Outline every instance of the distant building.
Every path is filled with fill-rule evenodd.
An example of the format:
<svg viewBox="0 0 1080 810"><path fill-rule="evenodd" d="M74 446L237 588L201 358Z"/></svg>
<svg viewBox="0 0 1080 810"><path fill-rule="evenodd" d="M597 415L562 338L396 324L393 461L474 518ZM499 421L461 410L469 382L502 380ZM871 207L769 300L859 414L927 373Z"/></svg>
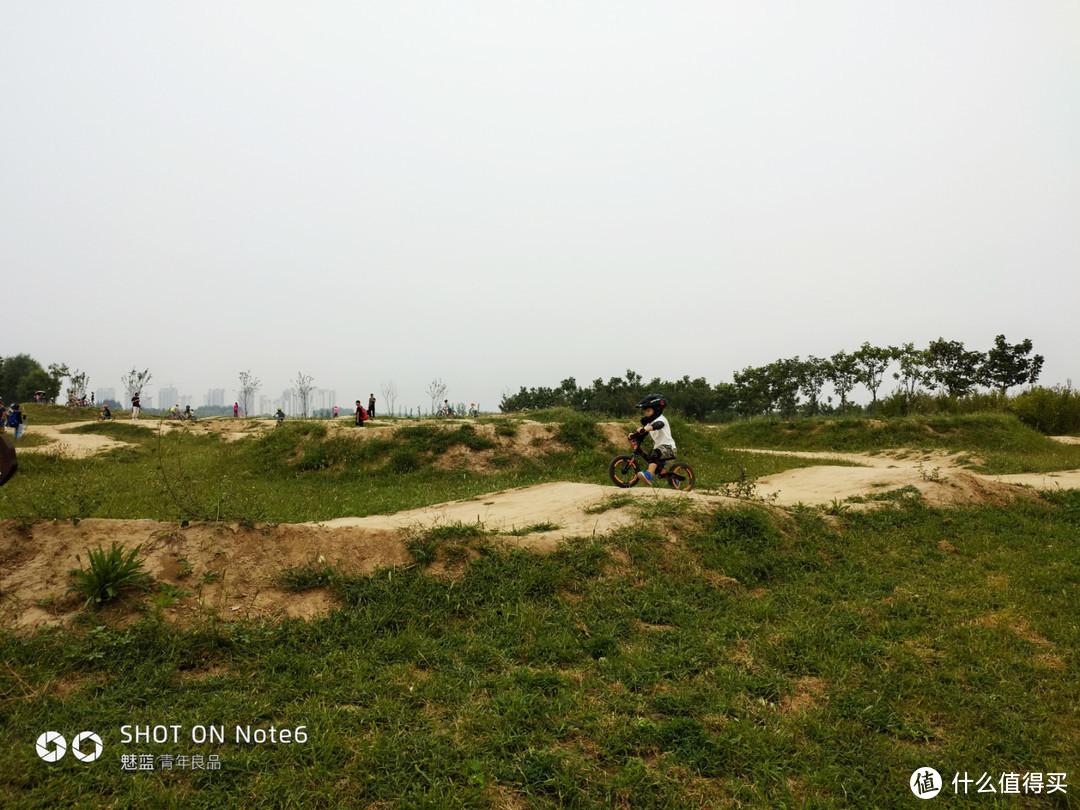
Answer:
<svg viewBox="0 0 1080 810"><path fill-rule="evenodd" d="M100 388L95 391L96 402L102 403L107 400L113 402L118 402L114 388Z"/></svg>
<svg viewBox="0 0 1080 810"><path fill-rule="evenodd" d="M162 409L167 409L179 404L179 397L177 389L172 386L167 386L159 389L158 396L158 400Z"/></svg>
<svg viewBox="0 0 1080 810"><path fill-rule="evenodd" d="M206 405L212 407L225 407L225 389L216 388L218 389L210 389L207 394L206 401Z"/></svg>

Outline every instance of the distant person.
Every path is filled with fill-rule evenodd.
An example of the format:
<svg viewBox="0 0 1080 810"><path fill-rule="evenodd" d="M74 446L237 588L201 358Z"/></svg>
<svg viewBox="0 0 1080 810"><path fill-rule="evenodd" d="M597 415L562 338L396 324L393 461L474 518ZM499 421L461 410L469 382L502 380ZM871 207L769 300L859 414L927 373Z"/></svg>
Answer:
<svg viewBox="0 0 1080 810"><path fill-rule="evenodd" d="M355 416L355 425L363 427L364 421L368 418L368 414L362 406L360 400L356 400L355 403L356 407Z"/></svg>
<svg viewBox="0 0 1080 810"><path fill-rule="evenodd" d="M285 419L285 414L282 408L280 406L275 414L277 425L281 425Z"/></svg>
<svg viewBox="0 0 1080 810"><path fill-rule="evenodd" d="M90 396L90 401L91 407L95 407L95 393L92 392Z"/></svg>
<svg viewBox="0 0 1080 810"><path fill-rule="evenodd" d="M339 414L339 410L337 405L333 405L333 418L337 418Z"/></svg>
<svg viewBox="0 0 1080 810"><path fill-rule="evenodd" d="M234 402L233 410L233 414L234 418L238 418L239 414L239 411L238 402Z"/></svg>
<svg viewBox="0 0 1080 810"><path fill-rule="evenodd" d="M478 417L479 413L477 407L475 403L470 403L470 409L469 413L473 418Z"/></svg>
<svg viewBox="0 0 1080 810"><path fill-rule="evenodd" d="M8 410L2 399L0 399L0 435L6 431L6 422Z"/></svg>
<svg viewBox="0 0 1080 810"><path fill-rule="evenodd" d="M110 409L107 403L103 405L102 410L100 417L100 421L108 420L112 420L112 417Z"/></svg>
<svg viewBox="0 0 1080 810"><path fill-rule="evenodd" d="M7 418L7 422L8 426L13 428L14 432L13 438L17 440L21 438L23 434L26 421L25 415L18 403L13 403Z"/></svg>
<svg viewBox="0 0 1080 810"><path fill-rule="evenodd" d="M183 415L183 420L190 420L193 415L192 410L190 405L186 405Z"/></svg>
<svg viewBox="0 0 1080 810"><path fill-rule="evenodd" d="M453 416L453 410L451 406L448 401L449 400L444 399L443 413L448 417Z"/></svg>
<svg viewBox="0 0 1080 810"><path fill-rule="evenodd" d="M137 393L131 397L132 413L131 419L138 419L140 413L140 397Z"/></svg>
<svg viewBox="0 0 1080 810"><path fill-rule="evenodd" d="M368 409L367 407L368 418L371 419L375 418L375 410L376 400L373 394L369 394Z"/></svg>

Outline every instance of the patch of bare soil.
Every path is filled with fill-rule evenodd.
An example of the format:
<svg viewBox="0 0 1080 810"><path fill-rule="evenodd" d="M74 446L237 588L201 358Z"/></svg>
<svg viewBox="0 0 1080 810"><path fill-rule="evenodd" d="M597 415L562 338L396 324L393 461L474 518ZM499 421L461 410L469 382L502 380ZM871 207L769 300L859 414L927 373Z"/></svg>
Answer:
<svg viewBox="0 0 1080 810"><path fill-rule="evenodd" d="M784 714L801 714L819 705L826 696L829 686L829 681L817 677L808 676L795 679L792 694L783 696L779 705L780 711Z"/></svg>
<svg viewBox="0 0 1080 810"><path fill-rule="evenodd" d="M32 432L44 438L50 443L33 447L19 447L18 453L36 453L62 455L72 458L85 458L127 445L125 443L99 434L68 434L61 431L89 424L85 422L75 422L65 424L32 426Z"/></svg>
<svg viewBox="0 0 1080 810"><path fill-rule="evenodd" d="M857 463L858 467L824 465L793 469L760 478L755 482L757 494L785 507L799 503L820 505L843 501L854 496L865 497L913 486L928 505L943 507L985 504L1002 505L1020 498L1035 498L1032 488L1047 488L1054 485L1040 484L1049 478L1062 486L1080 486L1080 470L1037 475L991 476L977 474L963 468L956 461L957 456L939 452L914 453L907 451L876 454L853 454L750 450L742 451L828 460L833 459Z"/></svg>

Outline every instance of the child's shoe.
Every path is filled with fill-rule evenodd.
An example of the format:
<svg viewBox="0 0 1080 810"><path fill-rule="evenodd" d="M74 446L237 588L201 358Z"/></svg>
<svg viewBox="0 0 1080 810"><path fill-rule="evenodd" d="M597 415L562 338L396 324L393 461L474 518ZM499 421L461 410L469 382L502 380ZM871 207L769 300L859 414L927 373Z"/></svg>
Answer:
<svg viewBox="0 0 1080 810"><path fill-rule="evenodd" d="M653 483L653 476L647 471L640 471L638 475L645 482L651 486Z"/></svg>

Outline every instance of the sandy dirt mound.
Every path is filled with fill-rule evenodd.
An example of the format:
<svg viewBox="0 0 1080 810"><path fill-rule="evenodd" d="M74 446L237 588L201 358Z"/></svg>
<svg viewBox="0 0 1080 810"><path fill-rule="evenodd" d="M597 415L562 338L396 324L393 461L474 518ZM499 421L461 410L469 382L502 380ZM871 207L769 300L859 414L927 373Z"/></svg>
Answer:
<svg viewBox="0 0 1080 810"><path fill-rule="evenodd" d="M84 458L99 454L116 448L126 446L126 443L98 434L79 434L63 433L62 431L90 424L86 422L74 422L65 424L32 426L33 433L45 438L50 444L33 447L18 447L18 453L36 453L62 455L72 458Z"/></svg>
<svg viewBox="0 0 1080 810"><path fill-rule="evenodd" d="M322 590L297 593L282 590L274 583L282 570L309 564L336 566L347 572L367 574L381 567L413 564L405 543L411 533L434 526L480 523L494 533L490 541L545 552L567 537L604 533L638 518L635 509L616 508L592 514L588 511L622 490L590 484L554 483L494 493L478 498L387 515L339 519L325 522L248 528L202 524L188 526L144 520L81 520L77 525L61 521L40 522L25 530L12 520L0 524L0 627L26 628L69 623L81 605L80 597L67 593L70 583L68 570L85 565L87 549L109 548L113 541L128 549L140 546L146 569L157 579L187 593L175 604L162 608L167 620L189 622L204 616L228 620L233 617L309 617L334 607L334 600ZM727 500L718 496L644 487L626 491L633 499L685 498L710 504ZM505 533L551 523L558 528L514 536ZM130 604L111 609L120 618L137 616Z"/></svg>
<svg viewBox="0 0 1080 810"><path fill-rule="evenodd" d="M741 452L764 453L816 459L833 459L862 465L858 467L824 465L793 469L757 479L755 483L757 495L783 506L799 504L820 505L843 501L852 497L869 497L908 487L916 488L927 505L946 507L981 504L1006 504L1017 498L1034 497L1032 489L1080 486L1080 470L1035 475L985 476L964 469L957 462L957 456L941 452L925 452L897 451L872 455L752 450L747 449Z"/></svg>

